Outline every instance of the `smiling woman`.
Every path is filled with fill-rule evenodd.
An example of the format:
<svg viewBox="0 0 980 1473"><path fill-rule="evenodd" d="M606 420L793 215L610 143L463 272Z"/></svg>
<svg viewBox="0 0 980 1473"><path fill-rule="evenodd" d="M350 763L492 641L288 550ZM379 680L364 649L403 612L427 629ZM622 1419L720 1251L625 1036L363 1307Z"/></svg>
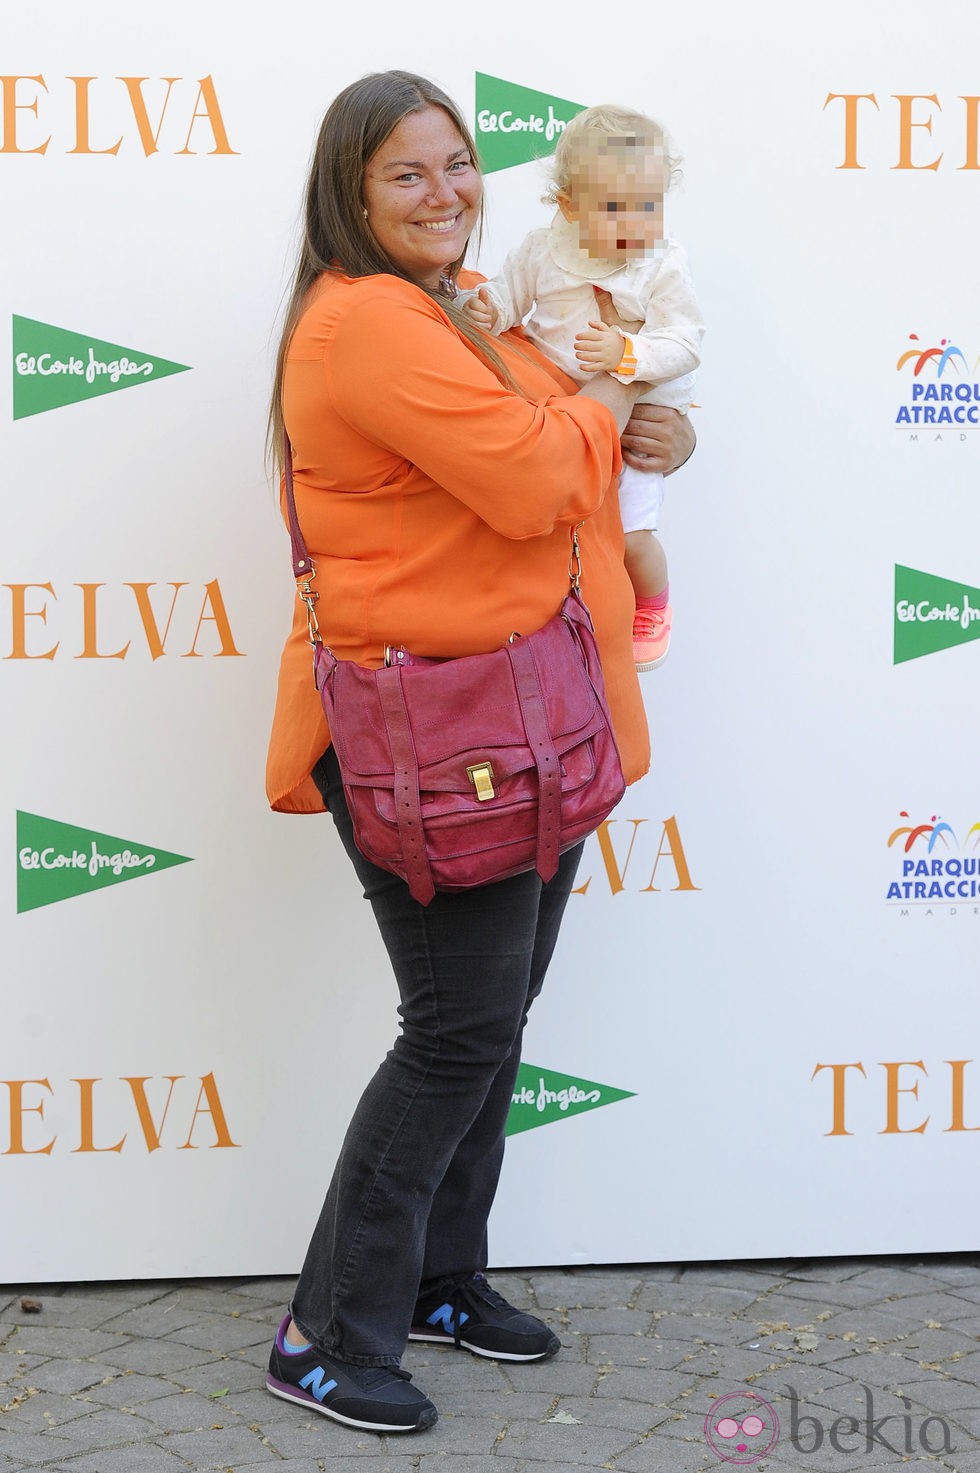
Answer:
<svg viewBox="0 0 980 1473"><path fill-rule="evenodd" d="M306 229L279 354L269 425L281 464L290 445L299 523L319 576L318 620L324 641L338 658L377 670L390 643L422 656L452 658L502 649L514 630L533 632L551 620L567 592L571 528L581 526L583 589L592 612L624 774L633 782L646 772L649 745L631 649L632 592L622 563L623 539L615 493L622 431L638 391L608 377L581 392L517 333L492 342L456 304L457 287L477 288L483 278L463 270L463 256L482 209L482 184L472 141L458 108L428 80L392 71L356 81L327 110L316 146L307 192ZM435 1341L514 1364L547 1359L561 1347L550 1326L508 1304L486 1281L487 1221L497 1185L527 1012L543 983L582 849L567 849L547 883L534 870L418 903L403 880L370 862L357 848L337 761L310 671L310 643L300 602L284 652L268 767L269 800L280 812L329 812L389 951L400 994L400 1032L354 1112L292 1302L272 1349L267 1385L274 1394L353 1427L380 1432L417 1431L436 1421L436 1409L398 1365L407 1340ZM321 1086L315 1039L298 1041L294 1065L310 1098Z"/></svg>
<svg viewBox="0 0 980 1473"><path fill-rule="evenodd" d="M368 163L363 188L366 221L377 242L403 270L421 284L435 290L444 271L463 256L470 233L477 222L482 196L482 182L469 148L450 116L441 108L431 107L404 118Z"/></svg>

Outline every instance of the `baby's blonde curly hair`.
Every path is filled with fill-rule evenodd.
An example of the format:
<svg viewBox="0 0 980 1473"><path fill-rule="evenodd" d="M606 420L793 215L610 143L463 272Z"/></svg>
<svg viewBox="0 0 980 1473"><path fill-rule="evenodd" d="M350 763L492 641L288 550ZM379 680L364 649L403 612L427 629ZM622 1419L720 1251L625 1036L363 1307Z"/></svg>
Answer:
<svg viewBox="0 0 980 1473"><path fill-rule="evenodd" d="M580 170L587 144L604 138L614 145L621 140L625 147L648 146L662 153L665 167L665 182L668 187L680 177L680 158L673 153L670 138L662 124L640 112L612 104L600 104L586 109L575 116L559 135L550 172L549 188L543 198L546 203L557 204L559 195L569 195Z"/></svg>

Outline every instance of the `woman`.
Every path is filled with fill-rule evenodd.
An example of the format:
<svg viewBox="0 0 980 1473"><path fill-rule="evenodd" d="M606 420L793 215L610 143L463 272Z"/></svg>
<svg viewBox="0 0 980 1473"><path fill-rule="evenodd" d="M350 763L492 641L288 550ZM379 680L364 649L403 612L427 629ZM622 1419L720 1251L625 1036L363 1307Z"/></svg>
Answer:
<svg viewBox="0 0 980 1473"><path fill-rule="evenodd" d="M608 697L627 781L641 777L648 764L647 731L630 649L632 604L614 488L621 461L619 439L641 386L624 388L608 377L581 392L512 333L493 344L453 305L456 289L480 279L460 270L469 237L481 218L482 185L468 128L451 100L423 78L394 71L363 78L335 99L322 123L308 185L305 239L281 345L271 415L274 444L292 444L299 520L318 570L320 628L336 656L378 668L387 642L423 655L461 656L499 647L513 630L536 630L554 614L566 590L570 526L582 521L583 584L603 658ZM541 987L582 849L568 851L548 884L533 872L419 905L403 881L371 864L356 849L339 773L311 675L305 618L300 608L283 658L269 764L269 800L282 812L329 811L375 914L399 984L401 1032L355 1110L288 1314L275 1339L267 1385L272 1392L355 1427L385 1432L419 1430L436 1421L436 1409L398 1365L407 1338L440 1341L485 1356L521 1363L554 1355L560 1342L543 1322L512 1307L486 1283L486 1226L502 1160L504 1134L528 1008ZM653 425L633 424L629 443L652 468L668 469L690 448L666 411Z"/></svg>

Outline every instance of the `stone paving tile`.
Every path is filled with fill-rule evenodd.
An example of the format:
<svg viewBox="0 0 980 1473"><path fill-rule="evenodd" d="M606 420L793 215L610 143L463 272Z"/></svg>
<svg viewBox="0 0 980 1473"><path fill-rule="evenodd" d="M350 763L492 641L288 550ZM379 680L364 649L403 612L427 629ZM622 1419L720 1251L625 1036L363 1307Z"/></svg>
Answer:
<svg viewBox="0 0 980 1473"><path fill-rule="evenodd" d="M167 1332L167 1339L178 1344L184 1344L221 1353L231 1353L261 1345L267 1361L275 1326L265 1325L255 1320L208 1314L197 1316L183 1327L176 1326Z"/></svg>
<svg viewBox="0 0 980 1473"><path fill-rule="evenodd" d="M222 1390L236 1391L251 1390L264 1384L264 1374L257 1374L255 1367L247 1363L218 1358L213 1361L171 1371L165 1369L161 1378L169 1382L171 1389L192 1390L207 1396ZM266 1393L271 1403L274 1399Z"/></svg>
<svg viewBox="0 0 980 1473"><path fill-rule="evenodd" d="M58 1393L41 1393L25 1398L21 1404L3 1413L3 1425L5 1429L24 1434L37 1431L43 1431L75 1421L92 1413L95 1408Z"/></svg>
<svg viewBox="0 0 980 1473"><path fill-rule="evenodd" d="M933 1259L927 1262L908 1264L910 1271L917 1275L929 1276L949 1286L967 1285L972 1286L980 1286L980 1255L961 1255L954 1257Z"/></svg>
<svg viewBox="0 0 980 1473"><path fill-rule="evenodd" d="M646 1336L634 1335L594 1335L589 1338L588 1359L591 1364L600 1365L609 1363L628 1366L649 1365L653 1354L649 1340Z"/></svg>
<svg viewBox="0 0 980 1473"><path fill-rule="evenodd" d="M49 1360L36 1366L25 1373L23 1379L24 1383L39 1390L71 1395L89 1390L107 1377L117 1374L114 1368L97 1362L65 1360Z"/></svg>
<svg viewBox="0 0 980 1473"><path fill-rule="evenodd" d="M599 1367L574 1361L563 1354L556 1359L542 1364L531 1364L510 1368L501 1366L502 1373L514 1390L527 1392L542 1390L554 1395L589 1395L594 1389L599 1378ZM416 1379L439 1405L439 1399L430 1380L424 1380L420 1371Z"/></svg>
<svg viewBox="0 0 980 1473"><path fill-rule="evenodd" d="M641 1278L602 1275L590 1276L582 1274L552 1272L545 1274L535 1274L531 1280L536 1304L541 1308L615 1308L628 1305L642 1286Z"/></svg>
<svg viewBox="0 0 980 1473"><path fill-rule="evenodd" d="M898 1388L911 1400L916 1408L942 1414L964 1410L980 1410L980 1387L937 1375L924 1379L913 1380L910 1376L902 1380ZM917 1367L914 1373L916 1377L924 1377Z"/></svg>
<svg viewBox="0 0 980 1473"><path fill-rule="evenodd" d="M155 1446L146 1446L112 1450L87 1455L74 1459L70 1463L51 1465L52 1473L187 1473L188 1466L186 1462ZM281 1470L286 1466L280 1463L277 1467Z"/></svg>
<svg viewBox="0 0 980 1473"><path fill-rule="evenodd" d="M234 1283L234 1290L237 1294L269 1304L282 1303L284 1314L287 1305L292 1296L296 1283L295 1277L287 1278L263 1278L239 1281Z"/></svg>
<svg viewBox="0 0 980 1473"><path fill-rule="evenodd" d="M777 1285L781 1286L787 1282L786 1271L768 1272L749 1265L718 1265L699 1265L683 1268L677 1283L703 1284L747 1290L756 1294L763 1294Z"/></svg>
<svg viewBox="0 0 980 1473"><path fill-rule="evenodd" d="M756 1303L759 1297L752 1290L713 1284L698 1284L693 1282L680 1284L670 1283L646 1284L636 1297L635 1307L639 1309L656 1310L678 1309L687 1313L698 1312L722 1314L736 1313Z"/></svg>
<svg viewBox="0 0 980 1473"><path fill-rule="evenodd" d="M442 1419L472 1416L489 1420L496 1419L501 1427L510 1420L544 1420L557 1404L565 1405L565 1400L549 1392L527 1392L513 1391L508 1387L482 1391L455 1388L441 1398L427 1386L427 1394L432 1394Z"/></svg>
<svg viewBox="0 0 980 1473"><path fill-rule="evenodd" d="M609 1333L616 1334L635 1334L646 1335L652 1327L651 1313L622 1307L611 1308L600 1308L578 1309L571 1313L569 1323L572 1333L579 1334Z"/></svg>
<svg viewBox="0 0 980 1473"><path fill-rule="evenodd" d="M169 1335L185 1326L195 1323L199 1316L196 1310L182 1305L180 1300L167 1296L143 1305L127 1307L107 1322L103 1328L121 1335L155 1338Z"/></svg>
<svg viewBox="0 0 980 1473"><path fill-rule="evenodd" d="M708 1469L723 1469L725 1465L720 1462L707 1446L703 1437L691 1436L690 1441L673 1439L662 1436L659 1430L648 1439L611 1460L609 1465L622 1473L699 1473ZM755 1464L753 1469L763 1469L764 1464Z"/></svg>
<svg viewBox="0 0 980 1473"><path fill-rule="evenodd" d="M905 1312L902 1300L891 1303L855 1310L839 1310L823 1321L817 1320L814 1326L816 1331L827 1338L840 1337L848 1333L857 1335L859 1339L866 1340L873 1336L880 1340L888 1340L906 1336L922 1330L928 1322L920 1316Z"/></svg>
<svg viewBox="0 0 980 1473"><path fill-rule="evenodd" d="M113 1370L108 1376L85 1388L79 1388L75 1398L81 1402L104 1406L133 1409L159 1397L174 1395L178 1388L162 1378L142 1376L137 1373L121 1373Z"/></svg>
<svg viewBox="0 0 980 1473"><path fill-rule="evenodd" d="M191 1367L199 1366L215 1358L209 1352L169 1341L135 1339L126 1342L103 1357L120 1370L130 1369L145 1374L164 1374L184 1371Z"/></svg>
<svg viewBox="0 0 980 1473"><path fill-rule="evenodd" d="M397 1434L397 1451L402 1452L431 1453L443 1451L457 1456L471 1452L489 1456L494 1453L502 1427L502 1418L485 1418L441 1416L433 1427L422 1432Z"/></svg>
<svg viewBox="0 0 980 1473"><path fill-rule="evenodd" d="M10 1325L26 1328L67 1328L98 1329L115 1314L117 1307L92 1296L71 1294L57 1297L45 1297L42 1301L43 1307L40 1313L29 1314L22 1311L20 1295L12 1299L6 1307L0 1310L0 1334Z"/></svg>
<svg viewBox="0 0 980 1473"><path fill-rule="evenodd" d="M630 1394L627 1388L620 1396L597 1396L590 1398L565 1397L560 1399L559 1411L578 1418L580 1424L620 1429L632 1432L638 1436L645 1435L674 1414L665 1405L651 1405L649 1401L622 1399ZM651 1388L655 1397L665 1389L657 1383ZM651 1391L649 1384L646 1389L649 1395Z"/></svg>
<svg viewBox="0 0 980 1473"><path fill-rule="evenodd" d="M54 1327L48 1329L36 1324L18 1327L16 1332L6 1343L5 1348L11 1351L65 1359L86 1359L103 1356L110 1350L114 1351L126 1343L120 1336L95 1330Z"/></svg>
<svg viewBox="0 0 980 1473"><path fill-rule="evenodd" d="M271 1461L269 1449L260 1436L248 1429L235 1427L191 1432L178 1432L166 1438L166 1450L185 1460L198 1470L225 1469L232 1467L238 1472L238 1468L247 1468L252 1464Z"/></svg>
<svg viewBox="0 0 980 1473"><path fill-rule="evenodd" d="M91 1450L86 1444L76 1441L68 1434L62 1436L52 1432L24 1434L0 1430L0 1456L9 1458L20 1469L56 1462Z"/></svg>
<svg viewBox="0 0 980 1473"><path fill-rule="evenodd" d="M300 1408L292 1406L293 1418L282 1422L257 1419L248 1426L272 1452L286 1459L317 1458L327 1460L331 1468L335 1454L348 1454L352 1456L376 1456L383 1446L381 1438L375 1434L345 1427L324 1416L305 1414ZM269 1397L270 1406L276 1399Z"/></svg>
<svg viewBox="0 0 980 1473"><path fill-rule="evenodd" d="M215 1401L192 1392L182 1392L160 1398L141 1404L138 1412L142 1418L164 1432L180 1432L211 1429L214 1424L237 1420L226 1409L226 1399Z"/></svg>
<svg viewBox="0 0 980 1473"><path fill-rule="evenodd" d="M509 1425L499 1443L500 1452L506 1456L543 1460L558 1468L581 1466L594 1468L609 1460L635 1442L635 1436L622 1429L583 1425L543 1424L535 1422L514 1422Z"/></svg>
<svg viewBox="0 0 980 1473"><path fill-rule="evenodd" d="M603 1400L607 1398L615 1400L631 1399L647 1405L665 1406L697 1388L697 1377L655 1368L617 1367L602 1377L595 1391L595 1399Z"/></svg>
<svg viewBox="0 0 980 1473"><path fill-rule="evenodd" d="M717 1314L699 1313L686 1315L679 1312L671 1311L656 1316L652 1333L668 1341L684 1340L689 1342L722 1345L738 1344L745 1338L746 1322Z"/></svg>

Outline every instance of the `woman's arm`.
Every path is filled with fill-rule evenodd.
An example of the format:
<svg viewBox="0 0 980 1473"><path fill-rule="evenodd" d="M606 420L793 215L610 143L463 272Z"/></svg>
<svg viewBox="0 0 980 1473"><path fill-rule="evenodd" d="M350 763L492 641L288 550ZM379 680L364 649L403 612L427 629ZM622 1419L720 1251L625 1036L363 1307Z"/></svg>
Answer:
<svg viewBox="0 0 980 1473"><path fill-rule="evenodd" d="M616 420L617 428L622 436L637 408L647 406L637 406L635 401L641 393L648 391L650 384L639 382L624 385L607 374L600 374L588 382L579 392L578 397L591 399L608 407Z"/></svg>
<svg viewBox="0 0 980 1473"><path fill-rule="evenodd" d="M659 472L668 475L685 464L695 450L696 436L690 417L670 407L642 402L634 406L621 440L624 463L642 471Z"/></svg>

